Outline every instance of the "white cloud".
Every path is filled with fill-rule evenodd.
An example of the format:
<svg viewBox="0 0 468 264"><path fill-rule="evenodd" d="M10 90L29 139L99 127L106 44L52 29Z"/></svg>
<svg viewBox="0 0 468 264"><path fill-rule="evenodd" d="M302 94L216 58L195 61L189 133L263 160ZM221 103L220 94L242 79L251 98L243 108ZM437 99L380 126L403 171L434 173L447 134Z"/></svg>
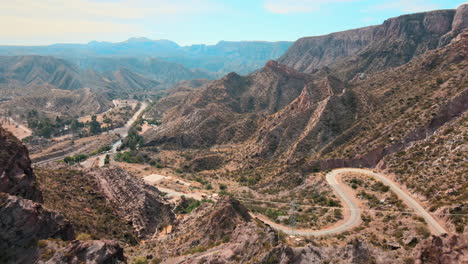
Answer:
<svg viewBox="0 0 468 264"><path fill-rule="evenodd" d="M280 14L301 13L308 13L319 10L322 6L333 3L348 2L352 2L357 0L264 0L264 8L268 11L272 13Z"/></svg>
<svg viewBox="0 0 468 264"><path fill-rule="evenodd" d="M402 12L406 12L410 13L427 11L434 10L440 8L437 4L430 3L429 1L421 0L398 0L394 1L388 1L374 6L370 8L373 10L397 10Z"/></svg>
<svg viewBox="0 0 468 264"><path fill-rule="evenodd" d="M121 37L127 35L143 35L147 33L145 28L154 27L171 19L182 19L187 16L216 11L219 6L211 0L86 0L1 0L0 13L0 24L2 28L0 38L0 45L4 44L21 42L26 44L35 42L38 38L45 39L69 41L99 39L107 38L108 36Z"/></svg>

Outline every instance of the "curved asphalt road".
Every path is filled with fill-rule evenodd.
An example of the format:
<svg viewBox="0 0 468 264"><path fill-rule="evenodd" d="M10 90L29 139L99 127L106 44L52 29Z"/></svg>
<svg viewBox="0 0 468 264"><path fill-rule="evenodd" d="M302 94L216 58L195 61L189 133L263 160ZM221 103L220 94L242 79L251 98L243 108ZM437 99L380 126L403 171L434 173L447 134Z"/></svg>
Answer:
<svg viewBox="0 0 468 264"><path fill-rule="evenodd" d="M290 227L277 224L263 216L255 216L260 220L268 224L273 228L290 235L309 236L320 236L340 233L348 230L360 224L360 209L354 198L350 196L348 192L343 188L343 184L337 178L340 174L352 172L372 177L379 180L391 188L391 190L411 208L424 218L434 235L439 235L447 233L443 227L416 201L401 189L392 181L385 176L368 170L351 168L334 169L325 176L328 183L334 191L344 203L344 207L350 212L348 217L343 224L320 230L298 229L292 229Z"/></svg>

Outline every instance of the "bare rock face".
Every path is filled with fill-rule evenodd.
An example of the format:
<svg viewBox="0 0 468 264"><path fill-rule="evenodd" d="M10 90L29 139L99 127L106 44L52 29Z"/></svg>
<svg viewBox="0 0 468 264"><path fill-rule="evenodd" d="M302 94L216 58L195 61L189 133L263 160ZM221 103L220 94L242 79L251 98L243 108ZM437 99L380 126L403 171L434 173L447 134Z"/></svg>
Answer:
<svg viewBox="0 0 468 264"><path fill-rule="evenodd" d="M448 44L455 38L465 29L468 27L468 4L461 4L456 10L456 12L453 19L451 30L442 37L439 42L439 46L443 46Z"/></svg>
<svg viewBox="0 0 468 264"><path fill-rule="evenodd" d="M154 187L146 184L140 179L136 178L120 168L110 168L106 169L89 171L89 176L96 178L99 184L99 187L108 200L114 205L117 212L121 216L132 225L140 238L146 238L150 237L156 233L158 229L170 224L174 220L174 215L169 204L163 199L160 192Z"/></svg>
<svg viewBox="0 0 468 264"><path fill-rule="evenodd" d="M40 204L16 196L0 193L0 253L0 263L33 263L37 258L37 243L39 239L56 238L66 240L70 240L74 238L74 232L70 223L61 215L55 212L48 211Z"/></svg>
<svg viewBox="0 0 468 264"><path fill-rule="evenodd" d="M52 258L47 261L41 262L50 264L57 263L62 263L77 264L81 263L98 264L109 264L126 263L126 258L125 260L123 249L117 242L109 240L80 241L75 240L65 248L54 254Z"/></svg>
<svg viewBox="0 0 468 264"><path fill-rule="evenodd" d="M464 5L460 5L456 10L452 25L452 31L456 31L460 32L464 29L468 27L468 4L462 4Z"/></svg>
<svg viewBox="0 0 468 264"><path fill-rule="evenodd" d="M32 200L36 202L42 202L42 192L37 188L36 178L32 170L27 148L16 138L10 133L0 127L0 192L8 193L14 195L20 196L26 199Z"/></svg>
<svg viewBox="0 0 468 264"><path fill-rule="evenodd" d="M352 55L356 53L374 40L377 26L345 31L322 36L312 37L305 37L296 41L280 59L279 62L294 68L299 71L304 72L311 72L315 69L332 64L337 59Z"/></svg>
<svg viewBox="0 0 468 264"><path fill-rule="evenodd" d="M415 248L416 256L416 264L441 264L464 263L468 260L468 234L464 234L460 235L451 235L447 237L440 237L434 236L424 241L419 245Z"/></svg>
<svg viewBox="0 0 468 264"><path fill-rule="evenodd" d="M467 25L466 5L462 5L456 10L442 10L405 15L389 19L381 25L345 31L322 36L301 38L280 58L279 62L292 67L300 71L309 73L326 66L331 66L343 78L349 80L361 73L372 73L407 63L414 57L428 51L448 44L450 40L463 30Z"/></svg>

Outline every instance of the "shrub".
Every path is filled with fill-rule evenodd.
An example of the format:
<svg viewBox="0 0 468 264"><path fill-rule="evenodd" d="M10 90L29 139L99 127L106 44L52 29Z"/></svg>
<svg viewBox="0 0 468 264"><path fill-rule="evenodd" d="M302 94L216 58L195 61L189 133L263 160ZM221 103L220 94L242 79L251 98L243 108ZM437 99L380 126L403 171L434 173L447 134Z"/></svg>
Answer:
<svg viewBox="0 0 468 264"><path fill-rule="evenodd" d="M65 157L63 161L68 164L73 164L77 163L82 162L89 158L89 156L85 154L78 154L74 156L69 156Z"/></svg>
<svg viewBox="0 0 468 264"><path fill-rule="evenodd" d="M430 235L431 234L429 230L425 225L420 224L416 226L416 230L417 234L424 237L424 238L428 238Z"/></svg>
<svg viewBox="0 0 468 264"><path fill-rule="evenodd" d="M133 151L125 151L127 152L118 153L116 154L115 159L115 160L129 163L143 163L146 161L144 157Z"/></svg>
<svg viewBox="0 0 468 264"><path fill-rule="evenodd" d="M50 248L47 248L43 250L42 251L40 255L40 260L44 261L48 261L53 256L55 252L54 250Z"/></svg>
<svg viewBox="0 0 468 264"><path fill-rule="evenodd" d="M77 235L76 239L79 240L84 241L91 240L91 235L85 233L81 233Z"/></svg>
<svg viewBox="0 0 468 264"><path fill-rule="evenodd" d="M105 145L106 146L102 146L99 148L90 153L90 156L97 155L97 154L111 150L111 146Z"/></svg>
<svg viewBox="0 0 468 264"><path fill-rule="evenodd" d="M148 261L146 257L142 256L139 256L135 258L133 262L133 264L148 264Z"/></svg>
<svg viewBox="0 0 468 264"><path fill-rule="evenodd" d="M47 240L39 240L38 243L38 247L41 248L45 248L46 247L48 243L47 244Z"/></svg>

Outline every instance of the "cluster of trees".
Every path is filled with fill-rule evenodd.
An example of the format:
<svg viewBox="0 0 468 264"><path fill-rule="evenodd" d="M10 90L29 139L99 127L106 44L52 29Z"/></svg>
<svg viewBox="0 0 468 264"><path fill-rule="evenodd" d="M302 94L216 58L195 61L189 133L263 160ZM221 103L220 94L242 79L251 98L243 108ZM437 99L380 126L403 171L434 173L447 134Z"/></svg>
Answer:
<svg viewBox="0 0 468 264"><path fill-rule="evenodd" d="M138 147L143 144L143 138L142 136L138 134L138 131L136 127L131 127L129 130L127 137L123 140L122 144L122 148L130 148L130 150L136 150L137 148Z"/></svg>
<svg viewBox="0 0 468 264"><path fill-rule="evenodd" d="M64 162L68 164L73 164L82 162L89 158L89 156L85 154L78 154L74 156L68 156L64 158Z"/></svg>
<svg viewBox="0 0 468 264"><path fill-rule="evenodd" d="M48 138L52 136L59 136L63 135L69 132L66 127L68 127L75 132L80 130L85 125L77 120L78 119L66 118L58 116L53 120L46 116L41 115L35 110L30 110L27 115L27 119L28 127L32 129L36 135Z"/></svg>
<svg viewBox="0 0 468 264"><path fill-rule="evenodd" d="M53 120L46 116L39 114L37 110L30 110L27 115L27 119L28 127L32 129L35 135L47 138L54 136L60 136L71 132L72 133L81 137L84 135L83 128L89 127L89 134L94 135L100 134L102 130L101 124L97 121L97 117L93 115L91 121L86 124L78 121L79 120L75 118L71 118L63 117L58 116Z"/></svg>
<svg viewBox="0 0 468 264"><path fill-rule="evenodd" d="M124 152L120 152L116 154L115 159L115 160L130 163L144 163L149 161L150 160L149 157L141 153L139 153L135 151L126 151Z"/></svg>

